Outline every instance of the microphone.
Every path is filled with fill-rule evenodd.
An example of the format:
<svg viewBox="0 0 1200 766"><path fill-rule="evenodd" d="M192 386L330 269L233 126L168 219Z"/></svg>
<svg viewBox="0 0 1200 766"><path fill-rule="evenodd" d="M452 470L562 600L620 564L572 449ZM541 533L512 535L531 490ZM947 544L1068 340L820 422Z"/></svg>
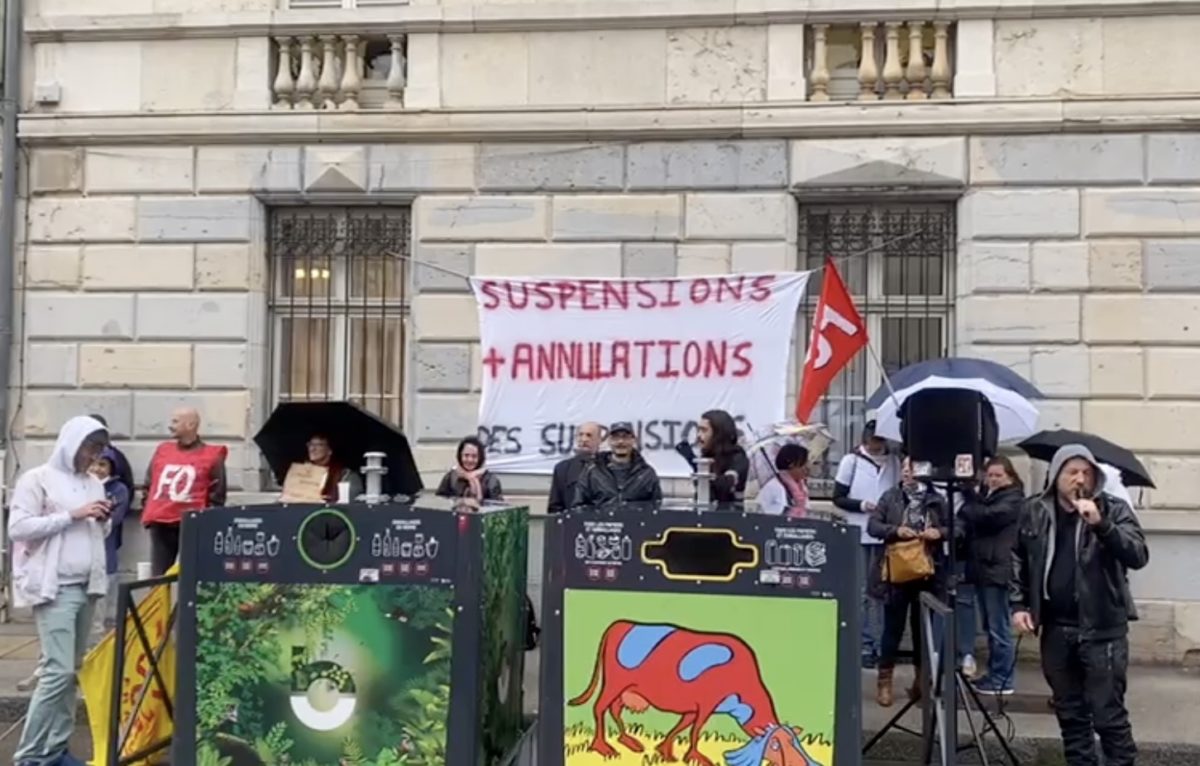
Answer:
<svg viewBox="0 0 1200 766"><path fill-rule="evenodd" d="M1083 487L1076 487L1075 494L1076 503L1086 498L1085 492ZM1092 522L1088 512L1078 508L1077 504L1077 510L1080 515L1089 525L1097 522ZM1095 514L1098 523L1101 514L1098 507L1090 511Z"/></svg>

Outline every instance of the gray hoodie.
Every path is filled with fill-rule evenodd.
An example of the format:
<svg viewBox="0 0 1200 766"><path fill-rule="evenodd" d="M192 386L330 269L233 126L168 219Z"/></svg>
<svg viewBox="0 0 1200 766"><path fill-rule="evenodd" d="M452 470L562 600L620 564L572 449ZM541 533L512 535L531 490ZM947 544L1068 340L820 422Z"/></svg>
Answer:
<svg viewBox="0 0 1200 766"><path fill-rule="evenodd" d="M1091 497L1095 497L1104 491L1106 480L1106 475L1101 465L1090 450L1082 444L1068 444L1058 449L1051 460L1048 474L1050 478L1043 496L1053 499L1057 490L1056 486L1057 480L1065 464L1070 460L1076 458L1083 458L1091 464L1094 470L1095 484Z"/></svg>
<svg viewBox="0 0 1200 766"><path fill-rule="evenodd" d="M1051 568L1056 554L1057 499L1057 481L1063 468L1068 461L1077 458L1083 458L1093 466L1094 484L1091 497L1095 498L1103 492L1106 476L1099 463L1089 449L1081 444L1068 444L1058 449L1051 460L1047 487L1041 495L1047 506L1050 520L1051 532L1048 540L1047 563L1042 576L1042 585L1043 597L1049 598L1049 580ZM1078 551L1085 525L1081 520L1076 525L1075 546Z"/></svg>

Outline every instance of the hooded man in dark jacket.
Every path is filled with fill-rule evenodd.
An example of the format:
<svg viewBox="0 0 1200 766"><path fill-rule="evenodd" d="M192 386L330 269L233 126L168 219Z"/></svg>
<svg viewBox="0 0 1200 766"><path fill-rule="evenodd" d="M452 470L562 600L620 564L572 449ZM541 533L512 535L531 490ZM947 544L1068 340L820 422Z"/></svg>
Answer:
<svg viewBox="0 0 1200 766"><path fill-rule="evenodd" d="M662 498L661 486L655 470L642 457L636 449L636 438L631 423L622 421L614 423L609 427L608 440L611 452L600 454L585 470L576 486L571 507L599 507L612 504L648 502L660 502Z"/></svg>
<svg viewBox="0 0 1200 766"><path fill-rule="evenodd" d="M1057 451L1050 465L1051 484L1043 494L1030 499L1023 511L1013 560L1012 601L1014 626L1023 633L1041 632L1042 669L1053 693L1054 705L1061 729L1067 766L1097 766L1095 738L1098 734L1106 766L1133 766L1137 752L1124 699L1128 660L1128 621L1137 617L1127 580L1127 571L1142 569L1150 559L1143 532L1128 503L1103 493L1104 474L1091 452L1083 445L1066 445Z"/></svg>

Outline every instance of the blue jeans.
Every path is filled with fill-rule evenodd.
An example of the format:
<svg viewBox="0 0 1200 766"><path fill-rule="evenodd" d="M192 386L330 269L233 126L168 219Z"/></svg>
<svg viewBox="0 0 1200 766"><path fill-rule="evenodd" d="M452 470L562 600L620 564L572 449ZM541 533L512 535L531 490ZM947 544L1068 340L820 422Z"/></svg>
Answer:
<svg viewBox="0 0 1200 766"><path fill-rule="evenodd" d="M883 624L883 603L868 594L872 573L872 562L877 561L882 554L883 544L862 544L861 549L861 564L863 576L863 590L861 602L861 655L866 658L877 659L880 653Z"/></svg>
<svg viewBox="0 0 1200 766"><path fill-rule="evenodd" d="M1012 631L1008 589L1003 586L979 586L979 603L989 647L988 677L1012 686L1014 678L1015 648Z"/></svg>
<svg viewBox="0 0 1200 766"><path fill-rule="evenodd" d="M957 562L956 569L958 574L954 607L955 643L957 665L961 666L966 656L974 653L977 628L976 592L974 586L964 581L965 567L964 562ZM934 614L931 621L935 641L939 651L941 651L945 618ZM949 598L943 594L942 599Z"/></svg>
<svg viewBox="0 0 1200 766"><path fill-rule="evenodd" d="M77 688L76 675L86 649L94 604L84 585L65 585L60 587L56 600L33 608L42 655L40 679L29 704L24 728L14 758L18 764L54 764L66 751L74 729L77 704Z"/></svg>
<svg viewBox="0 0 1200 766"><path fill-rule="evenodd" d="M958 562L955 572L959 575L956 589L955 609L956 635L955 633L957 659L960 665L967 655L974 653L978 622L976 607L976 592L974 586L965 582L965 562Z"/></svg>

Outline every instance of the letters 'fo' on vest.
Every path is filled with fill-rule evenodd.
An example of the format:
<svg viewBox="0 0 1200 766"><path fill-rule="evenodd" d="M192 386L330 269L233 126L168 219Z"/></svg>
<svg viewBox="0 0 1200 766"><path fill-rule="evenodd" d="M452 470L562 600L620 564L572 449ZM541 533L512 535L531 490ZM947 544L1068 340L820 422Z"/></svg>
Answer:
<svg viewBox="0 0 1200 766"><path fill-rule="evenodd" d="M187 450L182 449L174 441L159 445L152 459L146 503L142 515L142 524L179 524L184 512L206 508L214 470L226 459L227 447L207 444Z"/></svg>

